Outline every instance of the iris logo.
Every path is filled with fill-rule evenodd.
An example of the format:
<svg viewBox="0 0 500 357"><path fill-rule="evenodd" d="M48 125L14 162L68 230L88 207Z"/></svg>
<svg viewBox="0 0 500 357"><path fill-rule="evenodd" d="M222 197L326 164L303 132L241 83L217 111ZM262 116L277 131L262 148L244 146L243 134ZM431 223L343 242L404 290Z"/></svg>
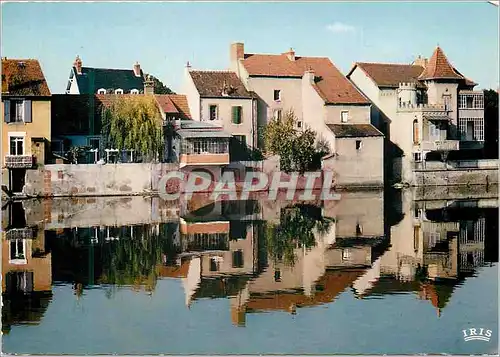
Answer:
<svg viewBox="0 0 500 357"><path fill-rule="evenodd" d="M468 328L470 329L462 330L464 337L463 337L466 342L474 340L480 340L484 341L489 342L491 337L492 331L488 329L481 328L477 329L478 328Z"/></svg>

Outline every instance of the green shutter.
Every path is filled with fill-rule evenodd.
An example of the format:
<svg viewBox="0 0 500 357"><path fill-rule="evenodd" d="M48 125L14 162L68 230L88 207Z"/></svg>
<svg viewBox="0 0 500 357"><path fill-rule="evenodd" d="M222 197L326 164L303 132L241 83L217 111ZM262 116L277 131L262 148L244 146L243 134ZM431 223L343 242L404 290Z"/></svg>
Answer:
<svg viewBox="0 0 500 357"><path fill-rule="evenodd" d="M241 120L242 108L241 106L236 106L232 107L232 122L235 124L241 124Z"/></svg>

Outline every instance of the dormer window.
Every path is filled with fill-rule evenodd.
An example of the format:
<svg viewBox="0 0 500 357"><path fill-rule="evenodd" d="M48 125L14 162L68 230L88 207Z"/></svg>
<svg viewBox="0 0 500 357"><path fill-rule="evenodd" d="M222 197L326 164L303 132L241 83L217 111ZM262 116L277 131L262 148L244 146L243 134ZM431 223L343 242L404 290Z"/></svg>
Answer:
<svg viewBox="0 0 500 357"><path fill-rule="evenodd" d="M115 94L120 95L124 93L123 90L124 89L119 89L121 88L115 90Z"/></svg>
<svg viewBox="0 0 500 357"><path fill-rule="evenodd" d="M102 88L100 89L98 89L97 93L100 94L106 94L106 89Z"/></svg>
<svg viewBox="0 0 500 357"><path fill-rule="evenodd" d="M132 94L139 94L139 90L137 89L133 89L129 92Z"/></svg>

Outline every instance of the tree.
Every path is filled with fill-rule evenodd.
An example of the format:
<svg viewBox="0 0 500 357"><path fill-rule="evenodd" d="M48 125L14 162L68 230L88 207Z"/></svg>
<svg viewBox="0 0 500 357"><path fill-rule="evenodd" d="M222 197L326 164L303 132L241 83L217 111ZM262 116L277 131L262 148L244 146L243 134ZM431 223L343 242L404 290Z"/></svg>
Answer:
<svg viewBox="0 0 500 357"><path fill-rule="evenodd" d="M162 83L159 79L152 75L150 75L154 83L154 94L176 94L171 89Z"/></svg>
<svg viewBox="0 0 500 357"><path fill-rule="evenodd" d="M498 105L499 95L497 91L489 89L484 91L484 115L485 127L484 133L485 137L484 150L485 156L488 158L498 158L498 141L499 135L498 130L499 118Z"/></svg>
<svg viewBox="0 0 500 357"><path fill-rule="evenodd" d="M282 171L289 172L296 170L302 173L309 170L319 169L320 165L320 161L321 157L328 153L324 142L319 141L315 146L316 136L316 132L309 128L301 131L295 129L297 120L293 110L289 110L285 114L283 119L273 119L269 122L264 131L264 141L265 149L267 153L280 156L280 167Z"/></svg>
<svg viewBox="0 0 500 357"><path fill-rule="evenodd" d="M104 109L102 130L101 133L105 139L106 145L119 150L133 150L141 155L148 161L160 159L163 155L164 142L163 135L163 121L157 107L153 96L135 96L126 98L120 97L116 98L110 107Z"/></svg>

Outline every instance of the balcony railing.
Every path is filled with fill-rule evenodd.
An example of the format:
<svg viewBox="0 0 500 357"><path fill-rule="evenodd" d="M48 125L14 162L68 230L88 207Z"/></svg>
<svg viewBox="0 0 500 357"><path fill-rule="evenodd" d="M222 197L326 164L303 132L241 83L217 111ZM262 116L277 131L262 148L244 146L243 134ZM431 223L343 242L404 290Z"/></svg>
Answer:
<svg viewBox="0 0 500 357"><path fill-rule="evenodd" d="M444 151L459 150L459 141L457 140L442 140L438 141L422 141L420 145L421 149L421 150L428 151L438 151L442 150Z"/></svg>
<svg viewBox="0 0 500 357"><path fill-rule="evenodd" d="M5 158L5 166L8 168L29 168L33 167L34 161L34 159L33 155L6 155Z"/></svg>

